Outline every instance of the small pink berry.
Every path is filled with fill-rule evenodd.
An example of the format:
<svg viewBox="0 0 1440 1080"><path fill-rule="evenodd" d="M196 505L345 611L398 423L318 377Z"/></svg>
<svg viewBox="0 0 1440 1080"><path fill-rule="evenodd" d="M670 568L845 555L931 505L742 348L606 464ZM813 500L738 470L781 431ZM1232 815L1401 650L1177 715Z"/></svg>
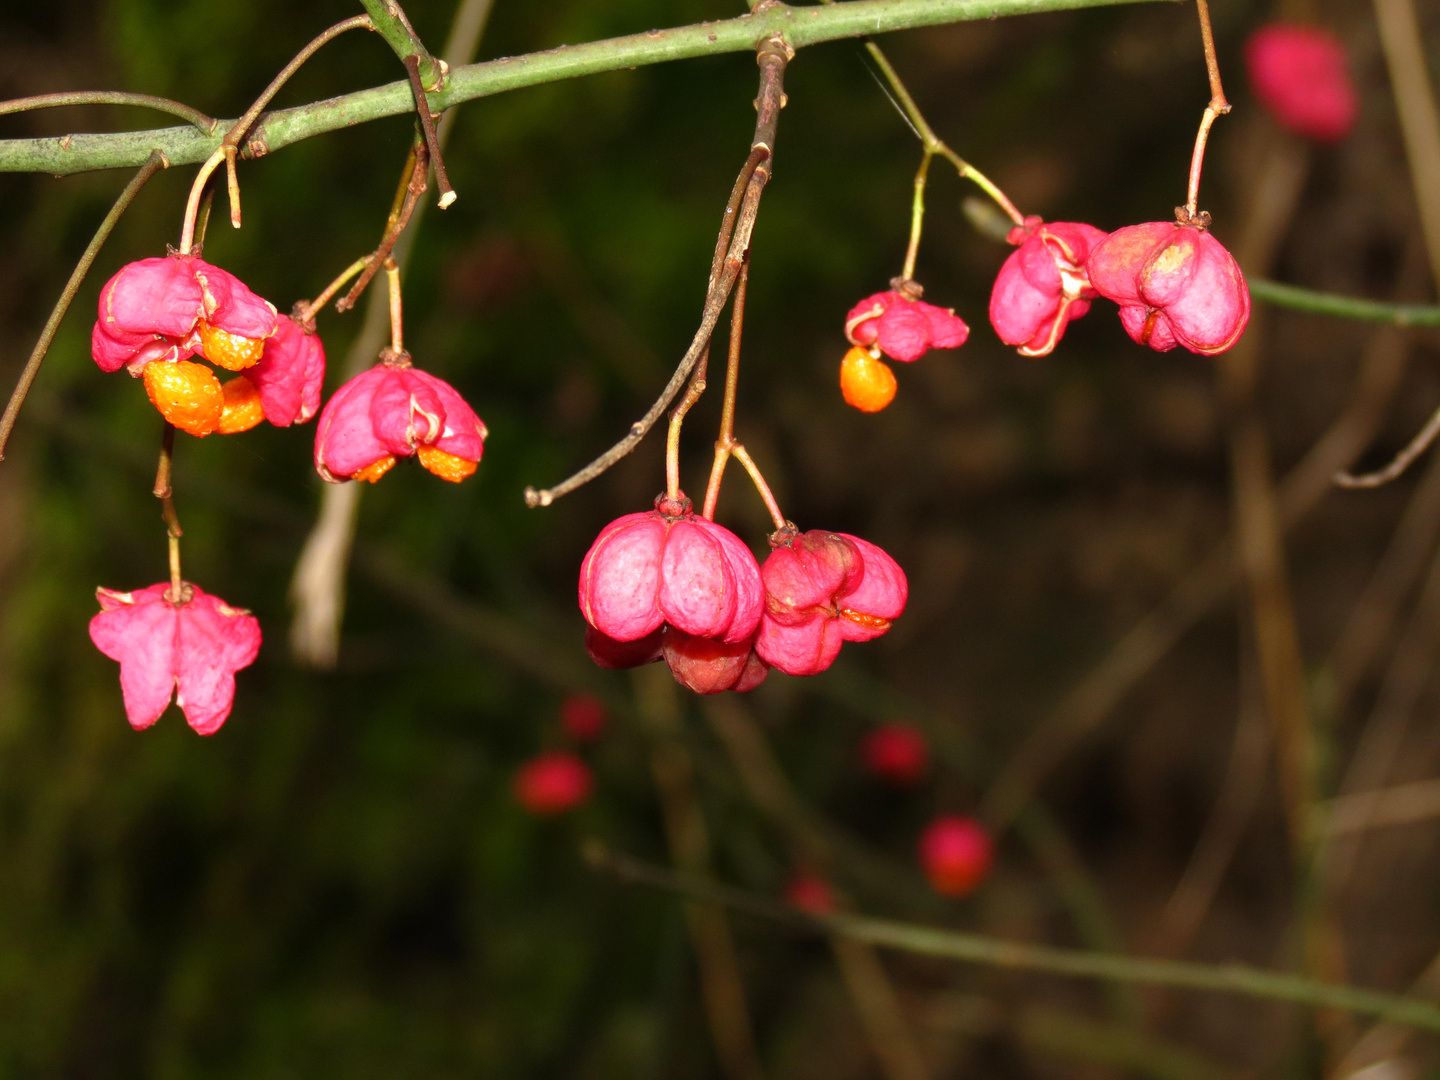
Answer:
<svg viewBox="0 0 1440 1080"><path fill-rule="evenodd" d="M1009 256L999 272L990 299L989 316L998 336L1007 344L1016 346L1023 356L1044 356L1053 351L1069 322L1086 314L1095 295L1084 266L1092 250L1107 235L1089 224L1065 222L1046 224L1037 217L1030 217L1023 226L1012 227L1007 239L1019 248Z"/></svg>
<svg viewBox="0 0 1440 1080"><path fill-rule="evenodd" d="M699 694L712 694L730 690L745 692L759 685L768 675L769 667L753 650L754 636L732 645L717 639L687 634L673 626L666 626L663 632L663 656L677 682Z"/></svg>
<svg viewBox="0 0 1440 1080"><path fill-rule="evenodd" d="M942 895L953 898L965 897L987 876L992 862L992 844L984 828L975 819L956 815L941 815L933 819L922 835L919 847L921 863L933 888Z"/></svg>
<svg viewBox="0 0 1440 1080"><path fill-rule="evenodd" d="M865 641L886 633L904 609L908 594L907 579L898 564L879 547L851 535L814 530L800 535L784 529L770 538L774 548L761 570L765 589L765 608L754 647L760 659L790 675L814 675L830 667L844 641Z"/></svg>
<svg viewBox="0 0 1440 1080"><path fill-rule="evenodd" d="M811 870L798 869L790 878L785 887L784 896L787 903L801 911L816 915L827 915L835 910L835 899L833 891L827 879Z"/></svg>
<svg viewBox="0 0 1440 1080"><path fill-rule="evenodd" d="M1312 25L1272 23L1253 32L1244 49L1249 80L1257 99L1281 126L1300 136L1325 144L1340 141L1352 131L1358 115L1357 94L1348 70L1348 55L1342 40L1330 31Z"/></svg>
<svg viewBox="0 0 1440 1080"><path fill-rule="evenodd" d="M376 482L394 465L398 457L416 456L424 468L443 479L456 483L473 474L482 456L488 429L455 389L442 380L412 366L408 357L387 352L381 362L342 385L325 405L317 425L314 456L317 473L332 484L352 479Z"/></svg>
<svg viewBox="0 0 1440 1080"><path fill-rule="evenodd" d="M554 816L569 810L584 802L590 794L592 787L591 773L587 765L576 755L566 752L548 752L539 755L524 763L516 773L513 788L516 799L525 810L538 816Z"/></svg>
<svg viewBox="0 0 1440 1080"><path fill-rule="evenodd" d="M846 315L845 334L852 345L869 348L875 346L892 359L911 363L932 348L958 348L968 339L969 327L950 309L944 309L907 296L894 289L864 298Z"/></svg>
<svg viewBox="0 0 1440 1080"><path fill-rule="evenodd" d="M578 594L580 609L593 629L621 643L647 637L667 623L691 635L716 638L733 645L753 635L763 607L764 592L754 555L734 533L693 513L690 501L682 496L674 502L663 495L656 500L656 510L626 515L605 526L588 551L581 566Z"/></svg>
<svg viewBox="0 0 1440 1080"><path fill-rule="evenodd" d="M93 643L105 655L121 663L120 680L127 718L134 729L145 730L159 718L174 697L190 726L202 736L216 732L231 713L235 691L235 673L255 661L261 642L260 624L249 612L232 607L188 583L179 602L168 600L169 583L161 583L127 594L99 587L96 594L102 610L90 620L89 631Z"/></svg>
<svg viewBox="0 0 1440 1080"><path fill-rule="evenodd" d="M598 697L587 693L571 693L565 697L560 706L561 725L570 737L578 742L587 742L597 739L607 727L607 712L603 703Z"/></svg>
<svg viewBox="0 0 1440 1080"><path fill-rule="evenodd" d="M1151 222L1118 229L1092 251L1086 268L1095 291L1119 304L1122 324L1133 340L1163 353L1178 345L1198 354L1215 355L1229 350L1243 333L1250 316L1250 298L1244 275L1231 253L1206 230L1198 226L1161 222Z"/></svg>
<svg viewBox="0 0 1440 1080"><path fill-rule="evenodd" d="M875 727L863 740L861 749L862 759L868 771L877 778L898 786L911 786L920 781L928 771L929 763L928 745L923 734L911 724L892 722Z"/></svg>

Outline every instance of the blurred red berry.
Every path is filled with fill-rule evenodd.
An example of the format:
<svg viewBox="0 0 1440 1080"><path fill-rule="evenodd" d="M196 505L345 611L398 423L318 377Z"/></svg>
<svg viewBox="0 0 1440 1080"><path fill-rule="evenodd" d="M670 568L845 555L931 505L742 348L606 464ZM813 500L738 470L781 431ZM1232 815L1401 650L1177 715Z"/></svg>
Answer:
<svg viewBox="0 0 1440 1080"><path fill-rule="evenodd" d="M1245 45L1245 57L1250 83L1257 99L1281 126L1300 136L1324 143L1334 143L1346 137L1354 127L1358 113L1357 94L1349 73L1347 51L1341 39L1329 31L1313 25L1271 23L1254 32Z"/></svg>
<svg viewBox="0 0 1440 1080"><path fill-rule="evenodd" d="M571 693L563 700L560 707L560 714L562 726L567 734L576 741L583 742L594 740L602 734L607 724L607 713L604 705L598 697L587 693Z"/></svg>
<svg viewBox="0 0 1440 1080"><path fill-rule="evenodd" d="M662 494L651 511L626 515L604 527L582 562L579 585L579 605L590 626L615 642L627 642L646 638L667 622L688 634L716 638L733 645L753 635L763 607L763 588L754 555L733 532L694 513L687 497L671 500Z"/></svg>
<svg viewBox="0 0 1440 1080"><path fill-rule="evenodd" d="M569 810L585 801L591 792L592 780L589 768L578 756L567 752L550 752L541 754L524 763L516 773L513 788L516 799L526 811L539 816L554 816Z"/></svg>
<svg viewBox="0 0 1440 1080"><path fill-rule="evenodd" d="M852 345L869 348L875 346L892 359L911 363L932 348L958 348L968 339L969 327L950 309L945 309L908 297L903 293L893 289L866 298L853 307L846 316L845 333Z"/></svg>
<svg viewBox="0 0 1440 1080"><path fill-rule="evenodd" d="M1086 266L1095 291L1119 304L1122 324L1134 341L1163 353L1178 345L1198 354L1215 355L1229 350L1243 333L1250 316L1250 296L1242 271L1229 251L1200 226L1151 221L1115 231L1093 250Z"/></svg>
<svg viewBox="0 0 1440 1080"><path fill-rule="evenodd" d="M923 833L919 847L920 858L925 872L934 890L947 897L960 898L966 896L987 876L992 860L992 844L984 828L973 818L956 815L941 815L932 820Z"/></svg>
<svg viewBox="0 0 1440 1080"><path fill-rule="evenodd" d="M754 649L762 660L791 675L814 675L830 667L844 641L865 641L886 633L894 619L902 613L909 593L906 578L898 564L877 546L852 535L815 530L798 535L787 528L771 536L774 548L761 570L765 589L765 607Z"/></svg>
<svg viewBox="0 0 1440 1080"><path fill-rule="evenodd" d="M869 772L877 778L899 786L910 786L921 780L929 769L928 745L922 733L912 725L897 722L884 724L871 731L862 742L862 759Z"/></svg>
<svg viewBox="0 0 1440 1080"><path fill-rule="evenodd" d="M1084 223L1043 223L1039 217L1030 217L1023 226L1012 227L1007 239L1019 248L1009 256L999 272L990 299L989 316L998 336L1007 344L1016 346L1023 356L1043 356L1053 351L1069 322L1086 314L1095 295L1084 266L1091 250L1107 236L1101 230Z"/></svg>
<svg viewBox="0 0 1440 1080"><path fill-rule="evenodd" d="M801 911L811 914L824 915L832 913L835 909L835 898L829 882L823 877L809 870L797 870L790 878L785 887L784 896L787 903Z"/></svg>

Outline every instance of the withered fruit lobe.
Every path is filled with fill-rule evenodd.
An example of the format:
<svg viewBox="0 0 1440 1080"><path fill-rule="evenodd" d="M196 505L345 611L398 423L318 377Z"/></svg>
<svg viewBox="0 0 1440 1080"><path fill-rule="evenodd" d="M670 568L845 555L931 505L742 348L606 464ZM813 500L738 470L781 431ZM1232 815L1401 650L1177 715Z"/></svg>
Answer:
<svg viewBox="0 0 1440 1080"><path fill-rule="evenodd" d="M210 362L231 371L241 371L259 362L263 355L265 340L248 338L236 335L201 320L198 326L201 343L201 353Z"/></svg>
<svg viewBox="0 0 1440 1080"><path fill-rule="evenodd" d="M386 456L359 470L350 477L351 480L362 481L374 484L395 465L396 459L392 456Z"/></svg>
<svg viewBox="0 0 1440 1080"><path fill-rule="evenodd" d="M218 380L210 369L200 364L181 360L177 361L153 361L144 368L143 379L147 394L164 419L178 429L203 438L218 428L224 408L224 393Z"/></svg>
<svg viewBox="0 0 1440 1080"><path fill-rule="evenodd" d="M264 417L262 404L258 389L247 377L240 376L222 385L224 404L217 430L223 434L232 434L247 431L259 424Z"/></svg>
<svg viewBox="0 0 1440 1080"><path fill-rule="evenodd" d="M840 372L840 386L844 401L863 412L871 413L880 411L890 404L896 394L897 382L895 375L888 365L873 356L864 348L854 347L848 351L842 361Z"/></svg>
<svg viewBox="0 0 1440 1080"><path fill-rule="evenodd" d="M420 446L417 450L417 456L421 465L428 471L444 480L457 483L474 474L479 464L430 446Z"/></svg>

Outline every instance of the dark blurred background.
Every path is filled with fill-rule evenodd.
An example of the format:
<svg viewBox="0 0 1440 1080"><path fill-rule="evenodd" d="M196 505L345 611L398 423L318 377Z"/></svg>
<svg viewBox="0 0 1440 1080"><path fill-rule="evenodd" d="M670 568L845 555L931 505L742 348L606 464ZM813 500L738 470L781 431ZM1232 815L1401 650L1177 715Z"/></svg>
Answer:
<svg viewBox="0 0 1440 1080"><path fill-rule="evenodd" d="M894 631L808 681L779 676L716 712L649 679L589 667L573 593L580 556L605 521L647 507L663 483L659 439L551 509L526 510L521 489L554 482L608 445L642 412L694 333L721 208L750 140L757 68L748 54L697 59L528 89L462 105L446 159L459 201L422 221L407 279L407 342L418 364L456 384L490 427L476 478L454 487L405 465L364 494L337 669L316 673L289 657L287 587L323 487L310 465L313 426L180 443L176 484L188 578L261 618L266 642L221 733L201 740L173 709L143 735L126 726L114 665L86 639L95 586L135 589L165 577L164 533L150 488L160 424L138 381L98 373L86 347L98 289L117 267L175 244L191 167L158 175L115 230L61 330L0 471L0 1077L740 1077L717 1056L691 928L677 899L586 867L586 841L668 864L667 820L703 813L709 848L688 866L775 897L800 861L817 859L859 910L1019 939L1322 972L1367 986L1404 991L1440 949L1434 821L1365 830L1342 879L1308 889L1296 874L1266 725L1246 590L1231 589L1228 556L1177 642L1108 688L1118 702L1033 778L989 880L960 904L930 894L913 855L918 831L937 811L974 812L1035 733L1065 729L1066 698L1232 531L1231 464L1214 360L1134 346L1102 300L1048 359L1018 358L987 326L988 289L1008 249L970 224L960 202L978 193L936 163L918 279L973 326L969 344L902 367L898 400L875 417L845 407L835 385L845 311L899 272L919 148L855 41L805 48L789 69L775 168L755 235L738 429L800 527L846 530L883 545L911 575L912 603ZM1171 216L1208 91L1193 7L1151 4L900 32L882 40L937 132L1031 213L1108 228ZM1131 991L887 953L883 967L929 1076L1168 1077L1337 1075L1365 1025L1225 996ZM1323 491L1285 542L1322 798L1334 797L1366 725L1400 694L1404 735L1387 786L1436 775L1436 604L1417 604L1440 518L1436 480L1420 469L1374 493ZM0 97L103 87L172 96L216 116L236 116L302 43L356 6L192 0L0 4ZM1315 15L1347 40L1363 106L1355 134L1314 154L1271 272L1278 280L1370 298L1433 301L1405 154L1370 5L1326 0ZM217 213L204 252L286 310L376 243L413 127L403 116L322 136L241 167L246 222L237 233ZM1367 466L1384 462L1440 402L1436 336L1273 310L1258 342L1258 406L1276 476L1285 476L1361 397L1370 409L1345 429ZM815 938L738 915L729 925L764 1075L796 1079L889 1076L854 994L885 976ZM119 172L70 177L0 175L0 373L8 390L70 269L126 177ZM1268 7L1215 0L1216 37L1235 113L1216 124L1202 201L1222 242L1235 245L1280 135L1246 90L1240 47ZM484 59L739 13L712 0L497 3L479 51ZM560 742L558 702L576 688L606 697L613 723L592 749L596 794L575 814L542 822L515 805L510 779L521 761ZM328 46L280 93L278 108L394 80L401 70L379 37L352 33ZM890 719L924 728L936 760L924 785L892 793L861 771L859 739ZM153 113L96 107L0 117L2 137L169 125ZM719 396L712 393L692 412L683 466L692 495L704 484ZM734 471L720 517L762 552L765 510ZM1369 1080L1419 1076L1436 1057L1431 1041L1387 1049ZM363 309L319 318L334 387ZM788 817L754 796L769 751L803 807ZM417 32L438 51L453 0L408 2ZM1430 56L1440 51L1440 8L1425 5ZM1330 959L1316 967L1301 942L1317 934Z"/></svg>

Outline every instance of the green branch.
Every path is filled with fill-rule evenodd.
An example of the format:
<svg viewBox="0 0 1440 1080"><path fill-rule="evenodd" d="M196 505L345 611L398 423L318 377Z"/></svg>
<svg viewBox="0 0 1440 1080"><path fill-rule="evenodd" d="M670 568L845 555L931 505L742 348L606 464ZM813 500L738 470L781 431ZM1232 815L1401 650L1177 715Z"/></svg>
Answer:
<svg viewBox="0 0 1440 1080"><path fill-rule="evenodd" d="M1253 298L1278 306L1306 312L1358 320L1388 323L1399 326L1431 327L1440 325L1440 306L1384 303L1347 297L1339 294L1319 292L1258 278L1248 278L1247 282Z"/></svg>
<svg viewBox="0 0 1440 1080"><path fill-rule="evenodd" d="M588 864L627 880L657 887L706 902L721 904L763 917L798 923L875 945L936 957L1013 969L1167 987L1234 994L1319 1008L1339 1009L1432 1031L1440 1031L1440 1007L1425 1001L1341 985L1319 983L1304 977L1232 964L1218 965L1115 955L1016 942L896 921L848 914L810 915L756 894L681 875L607 851L593 842L581 852Z"/></svg>
<svg viewBox="0 0 1440 1080"><path fill-rule="evenodd" d="M761 39L780 32L795 49L823 42L909 28L1007 16L1138 2L1146 0L853 0L821 6L787 6L781 3L759 14L627 36L466 66L451 71L443 91L430 96L435 111L487 95L576 77L699 56L752 51ZM205 161L221 142L188 127L155 130L0 141L0 171L68 174L119 167L137 167L157 148L175 165ZM254 129L241 153L256 158L316 135L376 119L411 112L415 105L408 82L398 82L267 115Z"/></svg>

